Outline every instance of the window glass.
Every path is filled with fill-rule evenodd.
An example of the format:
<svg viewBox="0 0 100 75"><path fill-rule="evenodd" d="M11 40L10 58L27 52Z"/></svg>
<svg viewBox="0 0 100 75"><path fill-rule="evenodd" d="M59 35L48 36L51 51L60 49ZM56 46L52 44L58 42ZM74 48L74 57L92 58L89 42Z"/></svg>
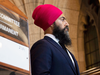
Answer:
<svg viewBox="0 0 100 75"><path fill-rule="evenodd" d="M91 57L89 53L86 57L87 65L87 66L91 65Z"/></svg>
<svg viewBox="0 0 100 75"><path fill-rule="evenodd" d="M94 40L91 40L90 43L90 49L92 53L95 49L95 45Z"/></svg>
<svg viewBox="0 0 100 75"><path fill-rule="evenodd" d="M85 42L89 41L88 32L89 31L86 31L84 37L85 37L84 41L85 39Z"/></svg>
<svg viewBox="0 0 100 75"><path fill-rule="evenodd" d="M98 43L98 39L96 37L95 42L96 49L99 49Z"/></svg>
<svg viewBox="0 0 100 75"><path fill-rule="evenodd" d="M100 58L99 55L100 57L99 51L98 49L96 52L97 60L97 62L100 62Z"/></svg>
<svg viewBox="0 0 100 75"><path fill-rule="evenodd" d="M85 52L86 62L86 68L88 69L98 66L100 66L100 54L99 50L98 41L96 30L95 26L89 25L86 26L86 31L84 33L84 42L85 46L84 44L85 48Z"/></svg>
<svg viewBox="0 0 100 75"><path fill-rule="evenodd" d="M86 54L90 53L89 45L89 41L87 44L86 42L86 52L85 50Z"/></svg>
<svg viewBox="0 0 100 75"><path fill-rule="evenodd" d="M92 64L95 64L97 62L96 53L97 52L92 52L91 55Z"/></svg>

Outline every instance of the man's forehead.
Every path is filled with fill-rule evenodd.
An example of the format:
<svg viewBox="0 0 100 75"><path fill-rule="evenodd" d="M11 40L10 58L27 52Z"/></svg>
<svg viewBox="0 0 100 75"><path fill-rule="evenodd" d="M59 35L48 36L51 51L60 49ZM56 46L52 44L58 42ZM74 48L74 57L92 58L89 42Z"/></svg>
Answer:
<svg viewBox="0 0 100 75"><path fill-rule="evenodd" d="M62 17L67 18L63 15L65 14L61 14L59 17L59 18Z"/></svg>

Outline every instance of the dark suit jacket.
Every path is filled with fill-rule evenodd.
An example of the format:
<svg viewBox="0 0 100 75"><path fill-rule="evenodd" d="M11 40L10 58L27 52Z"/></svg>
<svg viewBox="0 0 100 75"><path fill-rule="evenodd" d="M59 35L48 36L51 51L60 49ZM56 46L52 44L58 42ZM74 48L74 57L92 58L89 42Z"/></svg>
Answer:
<svg viewBox="0 0 100 75"><path fill-rule="evenodd" d="M74 60L75 64L76 67L74 67L71 60L67 54L64 49L63 50L61 46L60 48L60 45L50 38L46 36L45 35L44 39L40 40L33 45L31 49L30 56L31 54L30 58L31 56L31 69L32 75L80 75L79 73L79 69L77 63L77 62L74 57L72 53L71 54Z"/></svg>

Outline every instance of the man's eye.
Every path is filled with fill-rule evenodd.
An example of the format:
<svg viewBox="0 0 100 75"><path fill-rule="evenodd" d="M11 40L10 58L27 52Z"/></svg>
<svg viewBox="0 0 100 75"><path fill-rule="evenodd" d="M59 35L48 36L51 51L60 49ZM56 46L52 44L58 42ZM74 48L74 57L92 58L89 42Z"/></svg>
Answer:
<svg viewBox="0 0 100 75"><path fill-rule="evenodd" d="M63 21L64 21L64 18L60 19Z"/></svg>

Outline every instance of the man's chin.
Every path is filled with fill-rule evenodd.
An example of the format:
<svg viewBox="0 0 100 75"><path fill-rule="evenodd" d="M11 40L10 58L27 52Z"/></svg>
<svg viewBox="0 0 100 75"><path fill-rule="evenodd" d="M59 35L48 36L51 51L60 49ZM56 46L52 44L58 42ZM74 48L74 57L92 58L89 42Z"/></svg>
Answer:
<svg viewBox="0 0 100 75"><path fill-rule="evenodd" d="M64 34L69 36L69 31L66 31L65 29Z"/></svg>
<svg viewBox="0 0 100 75"><path fill-rule="evenodd" d="M68 31L68 29L65 29L65 31Z"/></svg>

